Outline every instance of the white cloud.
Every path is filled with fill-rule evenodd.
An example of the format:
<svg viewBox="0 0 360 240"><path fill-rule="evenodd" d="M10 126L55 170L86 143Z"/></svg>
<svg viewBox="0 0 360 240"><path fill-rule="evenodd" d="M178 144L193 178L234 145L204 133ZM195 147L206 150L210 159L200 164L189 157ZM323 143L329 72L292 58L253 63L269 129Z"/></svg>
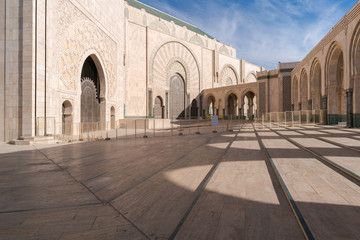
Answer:
<svg viewBox="0 0 360 240"><path fill-rule="evenodd" d="M320 0L316 1L308 0L297 0L293 1L281 0L255 0L246 4L236 3L225 3L225 1L206 1L206 3L201 1L191 1L187 2L189 11L181 11L175 8L166 1L152 0L153 6L159 6L166 12L190 23L198 27L222 42L231 45L236 48L238 57L254 63L263 66L267 69L277 68L278 61L284 62L289 61L300 61L315 46L346 12L348 9L343 10L340 6L344 1L338 1Z"/></svg>

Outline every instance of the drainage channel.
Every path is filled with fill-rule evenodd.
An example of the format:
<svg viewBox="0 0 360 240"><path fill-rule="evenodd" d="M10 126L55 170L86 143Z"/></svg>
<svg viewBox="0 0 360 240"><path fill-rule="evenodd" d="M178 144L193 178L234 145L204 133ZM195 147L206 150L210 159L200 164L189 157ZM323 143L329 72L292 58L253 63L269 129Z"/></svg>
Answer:
<svg viewBox="0 0 360 240"><path fill-rule="evenodd" d="M209 171L203 180L199 185L195 192L197 192L197 193L193 201L187 210L174 230L168 239L171 240L175 239L176 236L192 210L198 201L201 195L210 181L213 176L215 172L218 168L220 164L224 159L224 157L228 151L238 135L245 124L242 124L239 129L238 133L235 134L235 135L231 141L226 148L222 158L219 159Z"/></svg>
<svg viewBox="0 0 360 240"><path fill-rule="evenodd" d="M272 168L283 191L286 198L291 208L300 227L304 235L305 239L310 240L315 239L299 209L286 185L269 153L262 140L253 124L252 124L254 131L261 149L264 153Z"/></svg>

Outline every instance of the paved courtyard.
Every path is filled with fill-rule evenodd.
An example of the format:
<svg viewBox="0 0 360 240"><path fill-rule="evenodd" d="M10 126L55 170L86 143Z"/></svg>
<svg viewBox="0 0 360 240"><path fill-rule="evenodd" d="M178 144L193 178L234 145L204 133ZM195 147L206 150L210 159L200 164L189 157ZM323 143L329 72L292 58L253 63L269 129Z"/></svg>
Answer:
<svg viewBox="0 0 360 240"><path fill-rule="evenodd" d="M18 146L0 145L0 239L238 239L360 239L360 129L349 129L331 126L311 126L283 128L255 123L238 123L233 132L206 132L176 136L141 138L131 138L106 141L96 141L46 146Z"/></svg>

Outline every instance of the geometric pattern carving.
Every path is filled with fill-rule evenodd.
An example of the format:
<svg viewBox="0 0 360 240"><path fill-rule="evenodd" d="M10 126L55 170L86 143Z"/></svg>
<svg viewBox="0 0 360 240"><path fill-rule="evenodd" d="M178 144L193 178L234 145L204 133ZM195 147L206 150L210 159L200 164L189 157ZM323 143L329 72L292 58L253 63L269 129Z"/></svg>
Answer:
<svg viewBox="0 0 360 240"><path fill-rule="evenodd" d="M226 86L232 86L233 84L232 80L229 76L229 78L227 78L226 82Z"/></svg>
<svg viewBox="0 0 360 240"><path fill-rule="evenodd" d="M185 88L183 79L178 75L174 75L170 80L170 119L175 119L182 118L186 115L184 115L185 105Z"/></svg>
<svg viewBox="0 0 360 240"><path fill-rule="evenodd" d="M256 78L254 74L252 73L248 74L248 76L246 78L246 83L256 82Z"/></svg>
<svg viewBox="0 0 360 240"><path fill-rule="evenodd" d="M186 78L186 71L183 65L178 61L170 61L169 66L167 70L167 75L168 75L167 79L169 79L176 74L180 74L185 80Z"/></svg>
<svg viewBox="0 0 360 240"><path fill-rule="evenodd" d="M236 74L233 69L233 68L229 66L225 66L222 71L221 74L221 78L220 76L221 82L220 80L221 86L231 86L227 84L231 84L232 85L237 83L237 78ZM230 81L229 79L230 77Z"/></svg>
<svg viewBox="0 0 360 240"><path fill-rule="evenodd" d="M81 122L97 122L101 119L99 119L100 113L100 107L99 103L97 99L97 91L93 81L89 78L84 78L82 79L81 80Z"/></svg>
<svg viewBox="0 0 360 240"><path fill-rule="evenodd" d="M204 44L202 40L198 35L195 35L191 37L189 41L193 43L197 44L203 47L204 47Z"/></svg>
<svg viewBox="0 0 360 240"><path fill-rule="evenodd" d="M152 29L160 31L167 34L170 34L170 31L166 24L164 22L157 20L155 21L154 21L148 26Z"/></svg>
<svg viewBox="0 0 360 240"><path fill-rule="evenodd" d="M178 42L168 42L159 48L154 55L150 71L150 79L149 83L155 86L169 86L169 79L173 76L173 72L170 72L175 68L179 68L176 70L182 71L183 75L179 72L183 77L188 90L191 89L197 89L200 79L198 64L190 50L182 44ZM177 64L173 67L172 69L173 64Z"/></svg>
<svg viewBox="0 0 360 240"><path fill-rule="evenodd" d="M227 56L229 56L230 55L228 50L224 45L219 48L219 53L223 54Z"/></svg>
<svg viewBox="0 0 360 240"><path fill-rule="evenodd" d="M80 79L77 79L82 68L82 64L81 60L86 58L85 54L90 51L95 51L99 59L101 59L106 78L106 86L108 97L112 97L116 91L116 60L117 44L104 32L94 24L87 19L87 17L68 1L62 0L60 3L58 15L59 19L58 39L58 47L60 50L57 67L60 79L68 90L76 91ZM69 26L73 26L69 29L67 27Z"/></svg>

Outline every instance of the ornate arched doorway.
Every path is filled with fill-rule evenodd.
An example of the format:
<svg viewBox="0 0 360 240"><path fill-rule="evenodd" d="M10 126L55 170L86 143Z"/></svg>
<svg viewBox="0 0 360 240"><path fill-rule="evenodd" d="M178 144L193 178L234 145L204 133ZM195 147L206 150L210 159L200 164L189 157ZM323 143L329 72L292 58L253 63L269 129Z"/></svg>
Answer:
<svg viewBox="0 0 360 240"><path fill-rule="evenodd" d="M62 103L62 134L67 135L72 135L72 103L71 105L70 101L67 100Z"/></svg>
<svg viewBox="0 0 360 240"><path fill-rule="evenodd" d="M95 55L90 55L92 56L87 57L83 65L81 73L81 123L97 122L104 121L101 117L102 110L102 103L105 98L105 87L104 80L105 82L103 71L100 65L99 61Z"/></svg>
<svg viewBox="0 0 360 240"><path fill-rule="evenodd" d="M177 74L176 74L170 78L170 119L184 119L185 117L185 83L181 75Z"/></svg>
<svg viewBox="0 0 360 240"><path fill-rule="evenodd" d="M155 99L154 108L154 118L159 119L165 118L164 117L164 110L163 101L161 97L159 96L158 95Z"/></svg>

